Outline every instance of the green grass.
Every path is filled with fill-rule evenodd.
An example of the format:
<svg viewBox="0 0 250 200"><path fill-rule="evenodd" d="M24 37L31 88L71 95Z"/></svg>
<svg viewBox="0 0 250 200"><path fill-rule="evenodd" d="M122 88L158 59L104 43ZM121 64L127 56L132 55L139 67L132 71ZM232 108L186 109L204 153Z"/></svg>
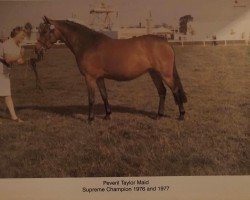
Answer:
<svg viewBox="0 0 250 200"><path fill-rule="evenodd" d="M158 106L158 96L150 77L146 75L129 82L106 81L109 97L113 112L111 121L103 121L105 111L99 94L95 108L96 120L90 125L87 121L87 95L85 83L79 73L72 55L67 49L52 49L45 54L45 60L37 65L44 89L43 95L36 91L34 77L31 71L25 72L25 66L16 67L13 71L12 78L13 95L18 115L25 120L25 124L18 124L10 121L4 111L0 112L2 125L0 125L0 177L4 178L21 177L80 177L133 176L210 175L241 175L250 174L249 149L249 97L250 47L238 46L205 46L176 46L177 67L189 101L185 106L187 113L185 121L177 121L178 109L175 104L170 89L167 93L166 108L166 117L160 120L154 120ZM3 102L0 107L3 111Z"/></svg>

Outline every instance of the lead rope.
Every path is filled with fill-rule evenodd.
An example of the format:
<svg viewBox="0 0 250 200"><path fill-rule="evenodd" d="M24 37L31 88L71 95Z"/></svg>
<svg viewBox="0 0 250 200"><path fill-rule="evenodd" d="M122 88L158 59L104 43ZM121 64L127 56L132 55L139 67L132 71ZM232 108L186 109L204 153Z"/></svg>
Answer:
<svg viewBox="0 0 250 200"><path fill-rule="evenodd" d="M36 83L36 89L37 89L42 92L43 92L43 90L41 86L41 84L38 73L36 67L37 67L36 63L41 61L42 59L40 55L37 55L40 53L35 53L36 54L36 58L32 56L29 56L28 59L24 60L26 61L26 65L24 75L24 79L27 79L28 77L28 71L31 70L34 72L36 80L35 79ZM34 55L34 51L33 54Z"/></svg>
<svg viewBox="0 0 250 200"><path fill-rule="evenodd" d="M28 59L26 59L26 66L25 70L24 79L27 79L28 75L28 71L30 66L30 60L31 58L30 55Z"/></svg>

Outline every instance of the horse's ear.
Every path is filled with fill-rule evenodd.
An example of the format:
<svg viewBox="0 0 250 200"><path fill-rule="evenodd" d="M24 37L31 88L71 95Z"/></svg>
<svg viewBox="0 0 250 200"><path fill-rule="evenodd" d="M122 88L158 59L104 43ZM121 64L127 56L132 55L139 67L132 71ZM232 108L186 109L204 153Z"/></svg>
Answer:
<svg viewBox="0 0 250 200"><path fill-rule="evenodd" d="M44 16L43 19L45 23L50 24L51 24L50 19L48 17Z"/></svg>

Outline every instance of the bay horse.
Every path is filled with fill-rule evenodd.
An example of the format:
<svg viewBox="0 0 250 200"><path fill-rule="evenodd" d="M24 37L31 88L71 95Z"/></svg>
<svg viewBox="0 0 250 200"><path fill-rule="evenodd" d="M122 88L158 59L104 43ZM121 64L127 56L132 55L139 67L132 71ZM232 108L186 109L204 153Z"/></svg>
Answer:
<svg viewBox="0 0 250 200"><path fill-rule="evenodd" d="M83 25L67 20L52 20L45 16L43 18L44 22L40 30L40 34L37 40L36 48L39 50L44 49L49 49L59 40L65 43L75 56L80 73L84 76L87 85L88 93L89 107L88 120L92 121L94 118L95 91L98 86L105 107L106 113L105 119L110 119L111 111L106 90L104 79L110 79L118 81L126 81L134 79L147 72L149 73L158 92L159 96L158 118L164 116L164 106L166 94L166 90L164 83L170 88L173 94L175 101L179 108L179 119L183 121L185 113L183 103L187 101L185 93L175 65L175 56L173 48L169 45L166 39L157 36L147 35L136 37L129 39L113 39L99 32L93 30Z"/></svg>

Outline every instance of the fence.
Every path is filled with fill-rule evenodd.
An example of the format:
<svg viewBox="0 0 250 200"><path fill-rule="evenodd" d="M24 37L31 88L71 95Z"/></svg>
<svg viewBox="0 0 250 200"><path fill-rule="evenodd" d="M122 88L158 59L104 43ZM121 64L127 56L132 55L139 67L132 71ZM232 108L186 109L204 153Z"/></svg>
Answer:
<svg viewBox="0 0 250 200"><path fill-rule="evenodd" d="M170 43L174 45L179 45L183 46L188 45L201 45L205 46L210 45L208 46L224 45L224 46L231 45L244 45L248 46L250 42L248 41L250 40L204 40L202 41L167 41Z"/></svg>
<svg viewBox="0 0 250 200"><path fill-rule="evenodd" d="M218 46L216 45L225 46L235 45L248 46L250 43L250 41L248 40L218 40L214 41L212 40L194 41L170 41L172 40L168 41L170 44L175 45L186 46L190 45L211 46ZM57 43L57 44L52 47L55 48L60 48L65 47L65 44L63 43ZM25 44L27 45L23 45L26 49L34 48L34 44Z"/></svg>

